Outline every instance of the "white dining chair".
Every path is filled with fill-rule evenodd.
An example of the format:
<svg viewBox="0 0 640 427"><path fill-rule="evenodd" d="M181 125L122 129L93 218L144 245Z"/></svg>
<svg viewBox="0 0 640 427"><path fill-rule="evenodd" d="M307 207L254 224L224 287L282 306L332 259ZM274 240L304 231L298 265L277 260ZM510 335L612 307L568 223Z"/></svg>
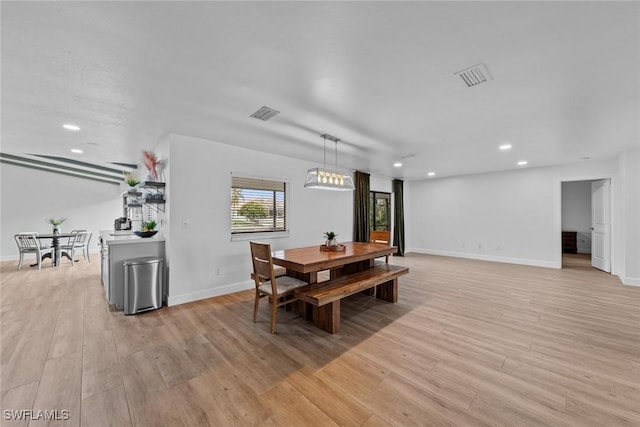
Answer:
<svg viewBox="0 0 640 427"><path fill-rule="evenodd" d="M82 252L83 250L83 256L89 263L91 262L90 258L89 247L92 235L92 232L85 232L85 239L84 237Z"/></svg>
<svg viewBox="0 0 640 427"><path fill-rule="evenodd" d="M85 243L87 240L87 235L91 233L84 231L79 231L69 238L68 244L60 245L60 249L62 252L67 254L71 261L72 266L76 265L75 264L75 258L74 260L76 250L83 250Z"/></svg>
<svg viewBox="0 0 640 427"><path fill-rule="evenodd" d="M48 247L41 247L36 237L38 234L34 232L23 232L13 235L19 250L19 259L18 270L20 270L23 264L24 258L24 254L33 253L36 255L37 266L39 271L41 268L42 256L52 251L52 248Z"/></svg>
<svg viewBox="0 0 640 427"><path fill-rule="evenodd" d="M80 229L74 229L76 230L71 230L70 234L71 233L73 235L77 234L77 233L86 231L88 230ZM67 244L72 244L72 240L73 240L75 236L69 236L67 240Z"/></svg>
<svg viewBox="0 0 640 427"><path fill-rule="evenodd" d="M89 252L89 245L92 235L92 233L85 230L72 230L71 234L75 235L70 237L69 236L66 246L70 245L74 245L76 250L82 250L82 254L84 259L91 263ZM78 236L75 236L77 234L82 234Z"/></svg>

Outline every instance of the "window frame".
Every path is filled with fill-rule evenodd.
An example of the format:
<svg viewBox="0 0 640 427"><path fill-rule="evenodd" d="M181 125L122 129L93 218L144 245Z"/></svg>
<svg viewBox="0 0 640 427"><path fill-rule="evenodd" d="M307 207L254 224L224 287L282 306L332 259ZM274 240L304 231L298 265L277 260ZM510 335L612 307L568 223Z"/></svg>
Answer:
<svg viewBox="0 0 640 427"><path fill-rule="evenodd" d="M250 174L238 173L232 173L228 188L229 202L229 232L231 237L231 241L242 240L252 240L268 238L276 238L289 236L289 220L290 184L286 180L270 177L257 177ZM259 191L273 191L273 204L277 203L276 198L276 193L280 191L271 188L283 185L283 214L284 228L280 229L276 228L277 213L278 209L274 206L274 214L272 217L274 222L273 229L264 229L249 231L242 231L234 230L233 222L234 214L234 209L239 209L233 206L233 192L234 188ZM236 180L245 180L253 184L257 184L261 181L268 183L270 188L246 188L238 187Z"/></svg>
<svg viewBox="0 0 640 427"><path fill-rule="evenodd" d="M381 231L391 231L393 218L392 217L392 193L388 192L376 191L370 191L369 197L370 209L370 223L369 225L370 231L380 230ZM386 196L384 198L388 199L387 214L387 220L386 229L378 229L376 226L376 215L375 211L376 205L376 197L379 193Z"/></svg>

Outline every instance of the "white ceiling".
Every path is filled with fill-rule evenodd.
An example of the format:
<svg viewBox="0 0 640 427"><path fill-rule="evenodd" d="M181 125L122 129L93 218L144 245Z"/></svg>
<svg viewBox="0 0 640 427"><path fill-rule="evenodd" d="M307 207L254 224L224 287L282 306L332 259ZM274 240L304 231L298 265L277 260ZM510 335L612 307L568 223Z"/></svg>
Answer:
<svg viewBox="0 0 640 427"><path fill-rule="evenodd" d="M134 2L2 2L2 152L33 153L71 157L70 148L83 148L83 161L139 162L142 149L151 149L162 136L174 132L322 163L322 133L329 133L343 140L339 146L340 165L385 176L420 180L431 170L442 176L517 168L516 161L526 159L531 167L616 157L624 148L640 145L640 2ZM453 73L479 63L486 64L494 79L470 89ZM248 116L264 104L282 113L266 123ZM62 123L75 123L83 129L75 133L62 129ZM507 141L514 146L509 152L499 152L498 146ZM391 165L406 156L402 169Z"/></svg>

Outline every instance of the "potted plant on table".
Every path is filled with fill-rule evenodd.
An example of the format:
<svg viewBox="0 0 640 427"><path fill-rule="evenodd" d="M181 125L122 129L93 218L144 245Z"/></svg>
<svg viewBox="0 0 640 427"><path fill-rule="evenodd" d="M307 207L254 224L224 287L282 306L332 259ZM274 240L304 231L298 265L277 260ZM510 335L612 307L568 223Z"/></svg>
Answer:
<svg viewBox="0 0 640 427"><path fill-rule="evenodd" d="M337 235L334 231L328 231L324 233L324 237L326 238L326 246L331 247L339 246L336 239Z"/></svg>
<svg viewBox="0 0 640 427"><path fill-rule="evenodd" d="M46 221L50 223L53 227L53 234L61 234L61 224L67 219L65 218L56 218L52 217L46 220Z"/></svg>

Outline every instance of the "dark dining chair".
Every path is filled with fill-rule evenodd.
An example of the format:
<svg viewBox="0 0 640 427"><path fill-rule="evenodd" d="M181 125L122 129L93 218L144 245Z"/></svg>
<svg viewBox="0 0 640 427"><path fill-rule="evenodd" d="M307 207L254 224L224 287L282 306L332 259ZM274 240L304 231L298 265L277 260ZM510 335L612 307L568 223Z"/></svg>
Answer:
<svg viewBox="0 0 640 427"><path fill-rule="evenodd" d="M23 232L13 235L19 250L19 257L18 270L20 270L23 264L24 254L33 253L36 255L38 270L41 270L41 264L42 256L52 251L52 247L41 247L37 238L36 239L37 233L31 232Z"/></svg>
<svg viewBox="0 0 640 427"><path fill-rule="evenodd" d="M309 283L294 277L284 275L276 276L274 269L271 253L270 245L256 242L250 242L252 262L253 266L253 275L255 286L255 294L253 320L256 323L259 301L263 297L268 297L271 304L271 333L275 333L276 320L278 308L298 300L293 295L294 291L299 288L308 285Z"/></svg>

